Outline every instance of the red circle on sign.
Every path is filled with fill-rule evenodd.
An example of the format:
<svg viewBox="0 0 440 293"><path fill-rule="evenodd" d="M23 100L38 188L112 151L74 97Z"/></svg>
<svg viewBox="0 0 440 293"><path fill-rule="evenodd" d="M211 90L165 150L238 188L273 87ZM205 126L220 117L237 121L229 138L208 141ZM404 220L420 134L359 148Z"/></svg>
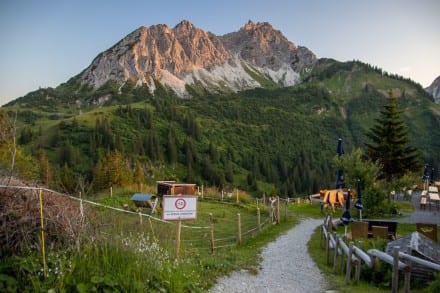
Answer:
<svg viewBox="0 0 440 293"><path fill-rule="evenodd" d="M182 198L180 198L176 200L175 203L175 207L180 210L185 208L186 206L186 201Z"/></svg>

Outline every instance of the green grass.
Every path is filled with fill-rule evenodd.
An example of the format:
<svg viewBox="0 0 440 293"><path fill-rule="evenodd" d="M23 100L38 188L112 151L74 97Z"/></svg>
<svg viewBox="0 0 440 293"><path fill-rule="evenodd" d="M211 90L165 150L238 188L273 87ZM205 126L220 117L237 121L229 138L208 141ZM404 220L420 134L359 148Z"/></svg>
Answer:
<svg viewBox="0 0 440 293"><path fill-rule="evenodd" d="M297 223L299 217L289 209L285 209L281 216L281 225L267 225L268 209L260 206L261 222L266 223L259 232L257 228L257 212L256 205L248 200L241 204L212 202L199 200L197 220L182 222L181 246L177 263L175 246L176 228L175 222L166 224L159 219L140 218L129 201L130 195L116 190L112 196L102 195L96 199L100 204L109 205L119 208L129 205L126 213L84 203L86 219L82 238L78 238L79 243L57 243L46 240L48 276L43 277L40 249L34 250L28 255L3 259L0 269L0 291L10 292L25 291L67 291L88 292L92 291L133 292L203 292L213 285L217 277L225 275L234 270L243 269L256 273L259 265L261 248ZM212 253L210 249L210 214L212 214L214 227L215 249ZM237 214L241 215L242 243L237 245Z"/></svg>
<svg viewBox="0 0 440 293"><path fill-rule="evenodd" d="M85 233L80 245L65 245L59 246L48 243L47 262L49 270L48 278L42 275L40 250L33 250L27 255L5 259L0 268L0 291L10 292L25 291L67 291L88 292L92 291L169 292L204 292L214 284L216 279L235 270L245 269L256 275L261 259L260 252L265 245L274 240L304 218L323 218L318 203L301 203L293 202L288 205L282 204L280 212L281 220L280 225L264 225L260 231L247 232L256 227L256 204L248 198L241 204L213 202L199 199L197 219L183 222L179 260L175 261L176 252L175 247L176 227L175 223L165 223L157 219L142 218L142 223L137 213L125 213L86 205L87 217ZM363 280L358 284L345 285L345 278L343 274L333 272L333 266L325 263L325 250L320 247L320 233L318 228L313 234L308 249L313 259L324 274L331 289L335 289L341 292L389 292L386 277L389 273L386 266L379 266L379 274L364 268L361 272L375 279L378 285L373 285ZM112 197L103 194L97 199L100 203L120 208L129 203L129 211L135 209L128 200L131 195L129 191L115 191ZM410 224L398 224L398 234L403 235L415 231L415 226ZM210 217L211 213L214 227L215 249L213 254L210 249ZM383 249L386 242L365 241L364 249L372 248ZM237 214L241 215L242 243L237 245ZM268 218L268 208L260 205L262 223ZM344 227L340 226L337 232L341 236L344 232Z"/></svg>

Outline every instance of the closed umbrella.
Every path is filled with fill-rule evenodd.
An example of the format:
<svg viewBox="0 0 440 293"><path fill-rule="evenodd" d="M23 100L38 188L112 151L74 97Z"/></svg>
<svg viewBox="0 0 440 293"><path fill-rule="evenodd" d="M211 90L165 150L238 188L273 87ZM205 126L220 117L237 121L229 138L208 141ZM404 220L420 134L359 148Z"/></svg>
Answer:
<svg viewBox="0 0 440 293"><path fill-rule="evenodd" d="M429 184L429 179L430 175L429 168L428 164L425 164L423 175L423 177L422 177L424 181L426 191L429 188L427 187Z"/></svg>
<svg viewBox="0 0 440 293"><path fill-rule="evenodd" d="M343 172L340 168L338 171L336 183L336 189L340 189L345 188L345 177ZM337 149L337 153L339 158L344 154L344 151L341 138L338 139Z"/></svg>
<svg viewBox="0 0 440 293"><path fill-rule="evenodd" d="M362 213L363 207L362 198L361 185L361 181L362 180L358 179L357 186L357 200L355 204L355 208L359 209L360 221L362 221Z"/></svg>
<svg viewBox="0 0 440 293"><path fill-rule="evenodd" d="M350 211L350 201L351 197L350 193L350 189L348 189L346 201L345 209L342 215L341 220L345 227L345 237L347 233L347 225L351 222L353 221Z"/></svg>

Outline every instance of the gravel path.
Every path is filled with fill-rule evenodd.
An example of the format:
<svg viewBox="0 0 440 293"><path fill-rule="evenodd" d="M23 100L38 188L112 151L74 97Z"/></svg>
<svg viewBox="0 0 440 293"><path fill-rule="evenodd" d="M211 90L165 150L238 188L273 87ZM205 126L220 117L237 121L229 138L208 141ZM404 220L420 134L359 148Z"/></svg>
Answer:
<svg viewBox="0 0 440 293"><path fill-rule="evenodd" d="M218 279L215 287L211 289L210 293L240 293L247 292L251 293L286 292L293 293L298 292L325 292L326 285L324 277L307 252L307 244L315 228L322 223L322 220L310 219L306 219L273 242L269 243L262 251L262 262L260 265L260 269L257 275L251 275L245 270L235 271L229 276Z"/></svg>

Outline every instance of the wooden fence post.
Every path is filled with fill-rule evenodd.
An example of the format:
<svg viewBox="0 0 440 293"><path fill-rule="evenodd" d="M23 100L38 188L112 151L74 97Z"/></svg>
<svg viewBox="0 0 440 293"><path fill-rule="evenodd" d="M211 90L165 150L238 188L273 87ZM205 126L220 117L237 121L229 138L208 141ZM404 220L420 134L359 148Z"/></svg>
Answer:
<svg viewBox="0 0 440 293"><path fill-rule="evenodd" d="M237 188L236 190L236 202L238 205L239 201L239 193Z"/></svg>
<svg viewBox="0 0 440 293"><path fill-rule="evenodd" d="M326 261L328 265L329 263L329 255L330 241L330 237L329 233L327 233L326 242L326 248L325 246L326 254Z"/></svg>
<svg viewBox="0 0 440 293"><path fill-rule="evenodd" d="M181 220L179 220L177 221L176 236L176 245L175 258L177 262L179 259L180 248L181 230Z"/></svg>
<svg viewBox="0 0 440 293"><path fill-rule="evenodd" d="M357 284L360 280L361 266L362 262L360 259L359 262L356 267L355 276L355 281ZM363 249L363 243L364 242L360 241L358 243L358 249L359 247L362 251Z"/></svg>
<svg viewBox="0 0 440 293"><path fill-rule="evenodd" d="M411 261L407 260L405 262L407 266L404 271L404 292L406 293L410 292L410 287L411 269Z"/></svg>
<svg viewBox="0 0 440 293"><path fill-rule="evenodd" d="M280 198L281 197L277 196L277 216L276 214L277 220L277 224L280 224Z"/></svg>
<svg viewBox="0 0 440 293"><path fill-rule="evenodd" d="M339 236L335 233L334 232L335 242L334 252L333 267L333 271L336 272L337 266L338 253L338 249L339 245L338 246L339 240Z"/></svg>
<svg viewBox="0 0 440 293"><path fill-rule="evenodd" d="M399 265L399 251L400 247L398 246L394 246L396 247L393 247L393 259L392 278L392 291L393 293L397 293L398 291L398 283Z"/></svg>
<svg viewBox="0 0 440 293"><path fill-rule="evenodd" d="M80 209L81 221L84 217L84 212L83 207L82 194L80 190L79 194L80 204Z"/></svg>
<svg viewBox="0 0 440 293"><path fill-rule="evenodd" d="M240 213L237 213L237 244L240 245L241 243L241 217Z"/></svg>
<svg viewBox="0 0 440 293"><path fill-rule="evenodd" d="M258 230L261 231L261 221L260 208L257 208L257 218Z"/></svg>
<svg viewBox="0 0 440 293"><path fill-rule="evenodd" d="M270 223L273 224L275 216L275 209L272 199L272 197L270 197L269 200L269 205L270 203L269 209Z"/></svg>
<svg viewBox="0 0 440 293"><path fill-rule="evenodd" d="M214 228L213 217L212 213L209 213L210 230L210 248L212 254L214 251Z"/></svg>
<svg viewBox="0 0 440 293"><path fill-rule="evenodd" d="M345 282L347 284L351 283L350 282L352 266L352 260L353 248L353 244L352 240L349 244L349 251L347 259L346 275Z"/></svg>

